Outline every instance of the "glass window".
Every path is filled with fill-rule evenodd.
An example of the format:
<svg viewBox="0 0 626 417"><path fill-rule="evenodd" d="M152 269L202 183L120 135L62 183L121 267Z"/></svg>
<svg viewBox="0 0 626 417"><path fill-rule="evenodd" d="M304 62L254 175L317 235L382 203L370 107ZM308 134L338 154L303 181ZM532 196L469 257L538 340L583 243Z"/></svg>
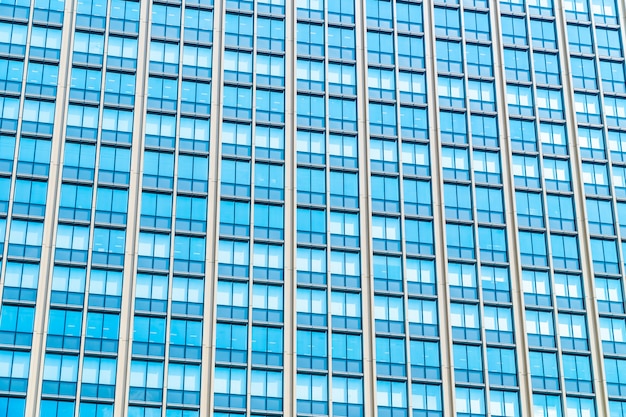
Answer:
<svg viewBox="0 0 626 417"><path fill-rule="evenodd" d="M492 390L491 389L489 394L490 398L490 412L493 417L520 417L518 394L515 392Z"/></svg>
<svg viewBox="0 0 626 417"><path fill-rule="evenodd" d="M456 387L454 391L455 399L456 412L463 416L485 415L485 394L483 389L473 388L466 388Z"/></svg>
<svg viewBox="0 0 626 417"><path fill-rule="evenodd" d="M445 8L441 7L435 7L435 32L437 36L444 36L459 37L461 36L460 25L460 18L458 9Z"/></svg>
<svg viewBox="0 0 626 417"><path fill-rule="evenodd" d="M554 290L557 299L557 303L559 307L581 310L584 308L583 295L583 289L580 275L559 273L554 273ZM602 282L598 281L598 285L596 288L596 293L601 293Z"/></svg>
<svg viewBox="0 0 626 417"><path fill-rule="evenodd" d="M618 30L610 28L604 28L598 27L596 30L596 38L598 54L600 56L614 57L619 58L623 57L622 52L621 38L618 35Z"/></svg>
<svg viewBox="0 0 626 417"><path fill-rule="evenodd" d="M490 34L489 27L490 29L489 13L476 12L465 10L464 13L464 24L465 38L471 40L490 41Z"/></svg>
<svg viewBox="0 0 626 417"><path fill-rule="evenodd" d="M600 60L600 69L602 80L603 90L606 92L625 93L626 89L624 68L624 63L618 62Z"/></svg>
<svg viewBox="0 0 626 417"><path fill-rule="evenodd" d="M534 389L538 389L559 390L559 375L557 363L557 354L547 352L529 351L532 383ZM557 404L552 403L552 407L556 407Z"/></svg>
<svg viewBox="0 0 626 417"><path fill-rule="evenodd" d="M354 0L339 0L337 1L329 2L327 6L328 8L328 17L329 21L335 22L352 23L354 22Z"/></svg>
<svg viewBox="0 0 626 417"><path fill-rule="evenodd" d="M441 162L443 169L444 178L448 179L469 180L469 170L468 153L467 149L462 148L442 147L442 156Z"/></svg>
<svg viewBox="0 0 626 417"><path fill-rule="evenodd" d="M583 54L593 54L593 46L591 32L591 26L585 26L572 24L568 24L567 27L568 38L570 50Z"/></svg>
<svg viewBox="0 0 626 417"><path fill-rule="evenodd" d="M572 77L574 88L588 89L593 90L597 89L597 80L595 63L593 59L588 59L574 56L570 56L570 65L572 72Z"/></svg>
<svg viewBox="0 0 626 417"><path fill-rule="evenodd" d="M465 113L445 111L440 111L439 115L440 119L441 138L442 142L449 143L463 144L468 142L467 135L467 122Z"/></svg>
<svg viewBox="0 0 626 417"><path fill-rule="evenodd" d="M528 51L508 48L504 48L505 73L507 81L530 81L530 66L528 54Z"/></svg>
<svg viewBox="0 0 626 417"><path fill-rule="evenodd" d="M45 355L43 375L43 382L42 393L50 395L75 395L76 385L78 374L78 357L69 355L51 354L49 353Z"/></svg>
<svg viewBox="0 0 626 417"><path fill-rule="evenodd" d="M541 233L519 231L518 236L519 236L520 248L522 264L528 265L547 266L545 234Z"/></svg>
<svg viewBox="0 0 626 417"><path fill-rule="evenodd" d="M548 190L563 191L571 191L570 173L568 160L560 160L549 158L543 158L543 172L545 184Z"/></svg>
<svg viewBox="0 0 626 417"><path fill-rule="evenodd" d="M491 48L488 46L467 43L465 48L466 54L468 74L476 76L492 76L493 72L493 66Z"/></svg>
<svg viewBox="0 0 626 417"><path fill-rule="evenodd" d="M532 36L533 46L536 47L548 49L557 49L555 26L553 21L537 20L531 18L530 23L531 32Z"/></svg>
<svg viewBox="0 0 626 417"><path fill-rule="evenodd" d="M536 91L536 101L538 109L538 114L540 118L557 119L564 119L563 107L561 91L549 89L537 88Z"/></svg>
<svg viewBox="0 0 626 417"><path fill-rule="evenodd" d="M457 41L436 40L437 64L437 68L440 73L445 72L461 74L463 73L463 63L462 56L463 58L461 43Z"/></svg>
<svg viewBox="0 0 626 417"><path fill-rule="evenodd" d="M500 172L501 171L499 154L495 152L474 151L473 156L474 177L476 182L484 183L499 184L501 183ZM444 176L445 174L445 167L444 169Z"/></svg>
<svg viewBox="0 0 626 417"><path fill-rule="evenodd" d="M398 63L400 67L415 68L425 68L424 43L421 37L399 35L397 38L398 48Z"/></svg>
<svg viewBox="0 0 626 417"><path fill-rule="evenodd" d="M394 409L401 413L406 412L407 402L407 388L405 382L397 382L378 380L376 385L377 395L377 401L378 411L380 415L394 415Z"/></svg>
<svg viewBox="0 0 626 417"><path fill-rule="evenodd" d="M480 340L480 324L478 310L478 306L472 304L450 303L450 316L453 338L459 340Z"/></svg>
<svg viewBox="0 0 626 417"><path fill-rule="evenodd" d="M534 115L532 92L530 87L518 85L509 85L507 87L507 101L509 112L513 115L530 116Z"/></svg>
<svg viewBox="0 0 626 417"><path fill-rule="evenodd" d="M623 293L621 281L618 279L595 277L595 292L597 299L598 309L603 312L611 312L624 313ZM582 307L582 298L580 301Z"/></svg>
<svg viewBox="0 0 626 417"><path fill-rule="evenodd" d="M562 411L561 397L554 395L535 394L532 396L533 404L533 412L540 415L542 414L548 416L562 417Z"/></svg>
<svg viewBox="0 0 626 417"><path fill-rule="evenodd" d="M576 236L567 236L552 234L551 235L552 263L555 268L570 269L576 270L580 268L579 264L578 243Z"/></svg>
<svg viewBox="0 0 626 417"><path fill-rule="evenodd" d="M597 95L593 94L587 94L577 93L574 95L575 103L576 117L579 122L597 124L601 123L600 106ZM613 113L609 103L605 103L605 111L607 111L607 119L608 117L608 112Z"/></svg>
<svg viewBox="0 0 626 417"><path fill-rule="evenodd" d="M525 19L511 16L504 15L501 17L502 37L503 44L518 45L527 45L526 23Z"/></svg>
<svg viewBox="0 0 626 417"><path fill-rule="evenodd" d="M559 313L558 318L559 333L562 349L573 350L579 350L584 351L588 350L586 323L585 316L583 315L568 314L564 313Z"/></svg>
<svg viewBox="0 0 626 417"><path fill-rule="evenodd" d="M453 344L454 372L455 378L455 382L464 383L483 383L483 377L482 350L480 346L476 346L460 344Z"/></svg>
<svg viewBox="0 0 626 417"><path fill-rule="evenodd" d="M352 28L343 28L328 26L328 50L327 57L345 60L354 60L356 55L355 48L355 30ZM368 31L368 56L371 56L372 51L379 50L382 61L393 60L393 44L391 35L382 35L378 37L372 36L372 42L370 45L370 36L371 32Z"/></svg>

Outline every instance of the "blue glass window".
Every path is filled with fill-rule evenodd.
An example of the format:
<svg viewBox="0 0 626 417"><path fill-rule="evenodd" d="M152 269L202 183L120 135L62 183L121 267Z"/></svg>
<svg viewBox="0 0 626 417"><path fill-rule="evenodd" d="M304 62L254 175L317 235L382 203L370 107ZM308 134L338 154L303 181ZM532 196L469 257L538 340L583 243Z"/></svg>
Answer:
<svg viewBox="0 0 626 417"><path fill-rule="evenodd" d="M435 7L435 32L437 36L461 37L460 24L460 18L458 9Z"/></svg>
<svg viewBox="0 0 626 417"><path fill-rule="evenodd" d="M450 73L463 74L463 58L461 43L457 41L436 40L437 64L437 70L441 73Z"/></svg>
<svg viewBox="0 0 626 417"><path fill-rule="evenodd" d="M328 354L327 349L327 332L317 331L298 330L296 334L297 352L297 364L298 368L307 369L318 369L320 370L327 369Z"/></svg>
<svg viewBox="0 0 626 417"><path fill-rule="evenodd" d="M542 311L526 310L526 321L529 345L541 347L555 347L555 337L554 320L551 311Z"/></svg>
<svg viewBox="0 0 626 417"><path fill-rule="evenodd" d="M489 15L488 13L468 11L464 11L464 28L465 38L469 40L473 40L490 41L490 26Z"/></svg>
<svg viewBox="0 0 626 417"><path fill-rule="evenodd" d="M490 347L487 350L487 357L489 373L489 381L492 385L516 387L517 383L516 358L515 360L516 353L514 349L505 349Z"/></svg>
<svg viewBox="0 0 626 417"><path fill-rule="evenodd" d="M559 383L556 353L530 351L530 363L533 388L538 389L542 389L559 390Z"/></svg>
<svg viewBox="0 0 626 417"><path fill-rule="evenodd" d="M377 380L376 385L377 397L378 415L382 417L401 416L407 416L407 387L405 382L393 381Z"/></svg>
<svg viewBox="0 0 626 417"><path fill-rule="evenodd" d="M52 134L54 121L55 107L55 103L32 100L25 100L24 103L22 118L22 132L31 134L49 136Z"/></svg>
<svg viewBox="0 0 626 417"><path fill-rule="evenodd" d="M298 126L319 127L325 127L325 101L323 96L314 96L302 94L297 94L297 120Z"/></svg>
<svg viewBox="0 0 626 417"><path fill-rule="evenodd" d="M520 247L522 264L528 265L547 266L545 234L541 233L519 231L519 237Z"/></svg>
<svg viewBox="0 0 626 417"><path fill-rule="evenodd" d="M322 25L304 23L298 22L297 25L297 51L298 55L324 57L324 26Z"/></svg>
<svg viewBox="0 0 626 417"><path fill-rule="evenodd" d="M437 305L436 301L428 300L424 300L409 298L407 305L407 314L410 336L437 336L438 332ZM424 282L428 281L425 277Z"/></svg>
<svg viewBox="0 0 626 417"><path fill-rule="evenodd" d="M360 335L353 335L333 332L332 337L332 350L333 368L340 372L345 372L358 373L362 372L362 343Z"/></svg>
<svg viewBox="0 0 626 417"><path fill-rule="evenodd" d="M589 54L593 53L593 47L591 33L591 27L582 25L568 24L567 26L568 38L570 50L583 54Z"/></svg>
<svg viewBox="0 0 626 417"><path fill-rule="evenodd" d="M486 338L487 342L510 344L514 344L512 317L511 308L485 306L483 314L483 323L485 330Z"/></svg>
<svg viewBox="0 0 626 417"><path fill-rule="evenodd" d="M507 81L530 81L530 66L528 52L529 51L509 48L504 48L504 53L505 73Z"/></svg>
<svg viewBox="0 0 626 417"><path fill-rule="evenodd" d="M218 272L220 276L231 277L247 277L249 261L249 245L245 242L240 242L225 240L221 239L219 243L219 252L218 259L219 261Z"/></svg>
<svg viewBox="0 0 626 417"><path fill-rule="evenodd" d="M336 98L330 98L328 106L329 118L329 123L328 128L336 130L353 131L357 131L357 118L356 101L352 100L347 100ZM394 129L395 133L395 118L389 115L389 113L382 110L382 121L381 125L383 130ZM371 126L378 122L371 119L376 119L378 116L370 113L370 125L371 133L376 134L375 129ZM386 125L390 125L394 127L386 126Z"/></svg>
<svg viewBox="0 0 626 417"><path fill-rule="evenodd" d="M283 332L282 328L276 328L260 326L252 326L252 362L256 364L274 366L281 366L283 362L283 347L282 343L283 339Z"/></svg>
<svg viewBox="0 0 626 417"><path fill-rule="evenodd" d="M130 391L129 395L132 400L144 402L161 402L162 398L163 376L163 363L136 360L132 360L131 363L129 387L130 385Z"/></svg>
<svg viewBox="0 0 626 417"><path fill-rule="evenodd" d="M296 265L297 269L297 282L317 284L326 284L326 254L325 250L299 247L297 251Z"/></svg>
<svg viewBox="0 0 626 417"><path fill-rule="evenodd" d="M285 39L285 22L281 19L273 19L262 17L258 17L256 21L256 27L255 31L257 43L257 48L260 49L272 51L284 51L285 47L284 45Z"/></svg>
<svg viewBox="0 0 626 417"><path fill-rule="evenodd" d="M533 46L541 48L550 49L557 49L556 40L555 26L553 21L537 20L531 18L530 24L533 42Z"/></svg>
<svg viewBox="0 0 626 417"><path fill-rule="evenodd" d="M26 75L26 93L43 96L51 97L56 96L59 67L47 64L41 64L34 62L28 62L28 71ZM7 78L7 90L11 84L9 77ZM16 68L12 70L13 75L17 73L18 69ZM21 80L21 66L19 69L19 77ZM11 63L14 61L6 61ZM99 85L97 89L101 89Z"/></svg>
<svg viewBox="0 0 626 417"><path fill-rule="evenodd" d="M586 59L572 56L570 60L572 71L572 78L574 87L593 90L597 89L597 80L595 63L593 59Z"/></svg>
<svg viewBox="0 0 626 417"><path fill-rule="evenodd" d="M126 225L128 197L128 191L124 189L114 189L102 187L98 187L96 202L96 212L95 214L96 222L117 225ZM84 187L76 187L76 200L90 198L80 205L76 205L74 212L74 219L84 215L89 219L89 209L91 200L91 190Z"/></svg>
<svg viewBox="0 0 626 417"><path fill-rule="evenodd" d="M468 74L476 76L493 76L493 66L491 48L487 46L472 44L468 43L465 48L466 54ZM490 27L487 23L485 27Z"/></svg>
<svg viewBox="0 0 626 417"><path fill-rule="evenodd" d="M102 75L101 71L84 69L83 68L73 67L71 74L71 81L70 98L80 100L95 102L99 102L100 98L101 81ZM114 88L110 85L117 81L117 85L114 86L119 89L120 74L111 73L112 81L109 81L109 73L107 73L107 84L109 85L109 89ZM134 99L134 75L128 75L133 81L132 85L133 89L132 93Z"/></svg>
<svg viewBox="0 0 626 417"><path fill-rule="evenodd" d="M483 389L475 388L464 388L458 387L454 390L456 409L459 416L467 417L480 416L485 415L485 394Z"/></svg>
<svg viewBox="0 0 626 417"><path fill-rule="evenodd" d="M3 305L2 310L2 315L0 318L0 332L7 345L29 347L31 346L34 321L34 307Z"/></svg>
<svg viewBox="0 0 626 417"><path fill-rule="evenodd" d="M567 196L551 195L553 194L547 196L547 203L550 226L553 230L560 230L575 231L575 224L573 202L571 198Z"/></svg>
<svg viewBox="0 0 626 417"><path fill-rule="evenodd" d="M622 313L624 310L623 295L622 286L620 280L596 277L595 280L595 293L598 301L597 301L599 310L605 312L611 312ZM582 306L582 296L580 290L577 298L580 298L579 305Z"/></svg>
<svg viewBox="0 0 626 417"><path fill-rule="evenodd" d="M339 1L329 2L327 6L328 8L328 17L329 21L335 22L354 23L354 0L337 0Z"/></svg>
<svg viewBox="0 0 626 417"><path fill-rule="evenodd" d="M94 228L93 250L94 252L92 260L93 263L115 265L122 265L123 261L125 234L125 230L120 230L100 228Z"/></svg>
<svg viewBox="0 0 626 417"><path fill-rule="evenodd" d="M356 56L355 47L355 30L352 28L344 28L328 26L328 50L327 57L345 60L354 60ZM368 32L368 57L370 46L380 52L384 58L380 57L384 61L391 59L393 62L393 53L389 56L389 51L393 51L393 47L392 36L386 34L381 38L375 37L371 45L369 41L370 32Z"/></svg>
<svg viewBox="0 0 626 417"><path fill-rule="evenodd" d="M9 244L8 255L23 258L31 258L36 259L40 257L43 233L43 224L39 222L18 220L16 219L11 222L8 242Z"/></svg>
<svg viewBox="0 0 626 417"><path fill-rule="evenodd" d="M504 229L490 228L481 226L478 231L479 233L479 240L481 260L485 261L502 262L506 262L508 258L507 255L506 234Z"/></svg>
<svg viewBox="0 0 626 417"><path fill-rule="evenodd" d="M78 356L53 354L47 353L45 357L43 375L43 379L42 394L68 396L74 397L76 394L76 386L78 374Z"/></svg>
<svg viewBox="0 0 626 417"><path fill-rule="evenodd" d="M455 381L462 383L483 383L483 368L481 347L461 344L453 344L454 369Z"/></svg>
<svg viewBox="0 0 626 417"><path fill-rule="evenodd" d="M425 67L424 44L423 38L414 36L408 36L400 35L397 37L398 49L398 65L402 67L417 69Z"/></svg>
<svg viewBox="0 0 626 417"><path fill-rule="evenodd" d="M523 18L516 17L503 15L501 18L502 34L502 40L504 44L517 45L527 45L526 22Z"/></svg>
<svg viewBox="0 0 626 417"><path fill-rule="evenodd" d="M405 343L404 339L400 339L381 337L376 337L376 365L377 375L382 376L406 376L406 360Z"/></svg>

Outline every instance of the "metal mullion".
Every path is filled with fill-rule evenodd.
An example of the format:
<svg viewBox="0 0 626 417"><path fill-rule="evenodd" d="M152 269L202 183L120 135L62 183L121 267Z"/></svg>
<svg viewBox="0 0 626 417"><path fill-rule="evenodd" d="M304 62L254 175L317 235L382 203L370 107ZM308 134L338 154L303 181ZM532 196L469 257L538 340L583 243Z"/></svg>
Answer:
<svg viewBox="0 0 626 417"><path fill-rule="evenodd" d="M172 316L172 299L174 272L174 259L176 230L175 225L177 201L179 160L180 146L180 125L182 93L182 76L183 60L179 58L178 65L177 88L177 105L175 119L174 171L173 175L174 181L171 194L172 196L172 217L173 221L170 230L170 240L168 282L168 289L167 306L165 322L165 350L163 360L163 385L162 390L163 394L162 409L162 417L166 417L167 405L167 394L169 379L169 360L170 332ZM179 42L179 56L182 55L184 44L184 13L186 6L184 2L180 4L181 13ZM146 115L148 110L146 106ZM199 381L201 386L202 381Z"/></svg>
<svg viewBox="0 0 626 417"><path fill-rule="evenodd" d="M403 313L404 333L403 337L405 348L405 367L407 382L407 409L410 417L413 413L411 389L412 385L412 376L410 348L410 338L408 314L408 286L406 272L407 253L406 248L405 213L403 201L404 201L403 172L402 149L401 121L400 114L400 93L398 84L399 78L398 43L397 16L396 0L391 0L392 14L392 30L394 53L394 90L395 98L394 102L395 112L396 132L398 155L398 188L399 218L401 238L401 263L403 292L402 296L403 306ZM374 334L376 334L376 330L374 326Z"/></svg>
<svg viewBox="0 0 626 417"><path fill-rule="evenodd" d="M363 372L363 404L364 414L373 417L378 417L378 410L376 402L376 357L374 323L373 313L374 303L372 281L373 283L373 257L371 241L371 220L372 216L371 199L371 185L369 181L371 177L369 133L369 124L368 91L364 82L358 83L359 75L363 80L367 80L368 65L367 52L366 2L354 1L355 27L355 67L357 90L357 97L363 97L359 106L357 102L357 135L359 175L360 240L362 324L362 334L363 348L362 352Z"/></svg>
<svg viewBox="0 0 626 417"><path fill-rule="evenodd" d="M128 207L135 210L129 210L126 231L122 288L122 306L120 310L120 321L117 371L116 374L115 415L124 415L128 408L129 398L129 380L132 361L133 321L134 314L136 273L138 256L137 250L140 230L140 222L144 145L145 140L144 136L147 104L147 89L149 74L149 56L151 25L151 2L140 2L140 19L137 37L138 41L135 94L135 99L140 98L139 103L135 103L133 119L133 138L131 144L131 170Z"/></svg>
<svg viewBox="0 0 626 417"><path fill-rule="evenodd" d="M297 120L296 106L297 100L297 84L295 68L297 64L296 41L297 28L296 19L296 2L286 2L285 7L285 109L285 119L284 130L285 134L284 149L284 183L285 195L283 201L284 220L283 227L285 236L283 240L284 260L283 268L287 275L291 274L291 279L283 277L283 292L284 296L283 309L283 334L284 338L283 351L283 415L296 415L297 405L295 388L297 364L296 359L296 330L297 326L296 305L296 294L297 286L294 282L297 261L295 248L297 244L296 217L297 197L294 180L296 174L297 160L296 132ZM287 93L291 84L291 94ZM289 330L289 338L285 333Z"/></svg>
<svg viewBox="0 0 626 417"><path fill-rule="evenodd" d="M512 316L515 329L516 352L518 359L516 364L518 379L520 415L529 415L533 407L532 398L532 385L529 356L528 339L526 328L524 296L521 283L522 269L520 250L521 246L518 237L519 226L516 214L516 206L514 176L511 169L512 163L512 153L509 144L510 133L508 107L506 99L506 78L504 68L504 51L502 39L501 16L500 3L495 1L493 11L490 17L496 36L493 37L493 55L494 83L495 89L499 94L499 98L496 102L498 113L502 115L500 120L499 143L502 156L502 179L505 213L505 223L512 226L506 228L507 234L507 245L510 253L508 274ZM523 6L527 16L527 5ZM538 130L535 124L534 129Z"/></svg>
<svg viewBox="0 0 626 417"><path fill-rule="evenodd" d="M257 85L256 63L257 61L257 32L258 10L258 4L255 0L253 7L252 15L253 23L253 31L252 64L251 101L251 130L250 144L251 148L250 163L250 193L249 230L248 249L249 253L248 260L248 301L247 351L246 376L246 413L250 415L251 409L252 361L252 327L253 307L252 302L253 298L254 276L254 209L255 169L256 144L254 140L256 128L256 107ZM284 301L283 303L283 312L284 310Z"/></svg>
<svg viewBox="0 0 626 417"><path fill-rule="evenodd" d="M222 73L224 53L223 41L225 34L225 0L215 0L213 8L213 32L212 55L211 92L211 117L209 143L210 148L209 157L209 185L207 195L207 221L204 299L203 319L201 380L206 382L201 384L200 407L200 415L213 417L213 385L215 373L215 345L216 335L217 299L216 294L218 270L220 187L221 148L220 143L222 113L223 81Z"/></svg>
<svg viewBox="0 0 626 417"><path fill-rule="evenodd" d="M69 29L62 37L60 49L61 53L57 65L64 70L59 71L60 76L57 85L57 91L55 105L53 134L51 138L50 168L48 180L46 212L44 219L50 219L50 223L43 222L44 228L41 251L39 277L36 306L33 335L33 341L31 345L31 362L27 392L27 398L38 399L26 402L25 415L40 416L40 399L43 382L42 376L45 359L47 331L45 326L48 322L51 281L49 277L54 264L54 249L56 245L56 231L58 222L57 201L60 194L61 181L57 181L61 176L67 108L69 97L69 90L68 81L70 75L66 68L71 67L71 55L73 42L74 16L74 5L72 1L65 3L63 19ZM32 31L34 10L34 1L31 5L27 37L31 35ZM21 138L21 125L18 125L16 135L16 157L18 154L18 145ZM24 63L30 63L30 42L27 42ZM12 178L16 181L17 162L15 157ZM21 97L20 115L23 115L24 93ZM23 93L25 90L27 69L23 76ZM4 248L6 252L9 246L7 242ZM8 214L12 214L11 205Z"/></svg>
<svg viewBox="0 0 626 417"><path fill-rule="evenodd" d="M450 297L447 278L448 262L445 208L444 204L443 175L441 160L442 148L439 114L439 99L436 86L438 78L436 48L435 44L436 38L434 27L434 1L423 1L423 15L426 74L427 80L427 101L434 110L428 112L429 140L429 146L431 166L431 183L435 253L440 253L439 262L435 261L436 268L438 320L441 367L441 389L443 409L452 417L456 414L455 392L454 388L455 384L452 344L452 335L450 321Z"/></svg>
<svg viewBox="0 0 626 417"><path fill-rule="evenodd" d="M329 64L328 59L328 29L329 25L328 14L328 3L333 0L322 1L324 10L324 71L325 69L324 84L325 118L324 147L326 191L325 195L326 201L326 209L328 213L326 217L326 247L325 251L326 255L326 285L327 315L326 346L328 354L327 367L327 396L328 416L333 417L332 396L332 334L334 333L332 323L332 289L331 256L332 250L330 224L331 205L330 194L330 175L331 171L329 146L330 142L329 105L329 91L328 68ZM295 163L297 166L297 153ZM297 201L297 189L296 191L296 203Z"/></svg>

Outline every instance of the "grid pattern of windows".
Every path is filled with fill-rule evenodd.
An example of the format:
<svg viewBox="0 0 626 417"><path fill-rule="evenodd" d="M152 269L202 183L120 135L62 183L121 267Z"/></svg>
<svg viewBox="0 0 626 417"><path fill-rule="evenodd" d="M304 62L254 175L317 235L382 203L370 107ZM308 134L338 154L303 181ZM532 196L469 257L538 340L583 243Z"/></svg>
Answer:
<svg viewBox="0 0 626 417"><path fill-rule="evenodd" d="M612 2L588 2L577 1L567 5L565 12L568 30L569 60L573 67L582 67L573 83L577 123L573 128L577 134L581 160L583 187L587 216L585 225L590 233L590 270L592 278L587 290L599 295L597 305L600 316L600 329L604 355L603 359L607 378L606 392L610 399L610 413L615 413L622 404L612 400L623 397L616 388L614 374L620 370L621 361L614 356L616 351L610 341L614 322L604 317L614 311L623 311L623 284L621 279L623 268L620 220L621 195L619 182L616 178L620 173L622 161L617 150L609 138L619 136L619 130L622 126L618 115L621 104L623 62L614 60L624 56L620 37L623 30L612 25L623 22L623 17ZM582 316L559 314L559 328L562 349L581 351L587 350L587 327ZM583 356L563 355L563 372L565 376L565 391L586 393L593 389L589 384L589 360ZM568 406L576 400L581 411L586 408L593 410L595 403L572 397L568 395ZM615 40L610 47L607 43L607 36L612 36ZM579 302L575 308L582 310L586 307ZM613 296L608 296L609 285L613 290ZM572 372L575 364L578 371Z"/></svg>
<svg viewBox="0 0 626 417"><path fill-rule="evenodd" d="M357 114L363 100L357 97L357 81L356 16L354 1L307 1L296 1L296 54L298 65L296 76L296 187L296 240L293 244L297 253L295 268L296 292L296 376L295 409L298 416L312 415L365 416L363 392L363 332L361 278L361 215L361 162L356 159L364 136L358 136ZM371 72L369 82L381 97L389 97L395 90L393 77L384 71ZM382 37L371 38L378 48L373 54L382 61L388 62L393 59L388 53L389 33ZM383 108L375 109L381 130L394 128L383 124L390 119ZM381 17L381 24L388 24L391 10L387 8ZM384 185L390 197L398 201L392 184ZM386 236L387 225L382 218L381 234Z"/></svg>
<svg viewBox="0 0 626 417"><path fill-rule="evenodd" d="M615 0L155 0L7 0L0 9L0 416L195 417L345 416L420 417L622 416L626 411L626 329L624 283L626 232L626 122L625 5Z"/></svg>

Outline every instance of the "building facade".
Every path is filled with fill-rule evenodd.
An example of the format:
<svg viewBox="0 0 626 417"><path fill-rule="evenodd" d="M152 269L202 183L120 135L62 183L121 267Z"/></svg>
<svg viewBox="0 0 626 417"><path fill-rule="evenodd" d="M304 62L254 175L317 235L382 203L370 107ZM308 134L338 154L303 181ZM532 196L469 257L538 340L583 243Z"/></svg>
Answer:
<svg viewBox="0 0 626 417"><path fill-rule="evenodd" d="M281 416L384 417L622 417L626 415L626 319L624 298L626 219L626 162L625 3L619 0L273 0L1 0L0 11L0 417L277 417Z"/></svg>

